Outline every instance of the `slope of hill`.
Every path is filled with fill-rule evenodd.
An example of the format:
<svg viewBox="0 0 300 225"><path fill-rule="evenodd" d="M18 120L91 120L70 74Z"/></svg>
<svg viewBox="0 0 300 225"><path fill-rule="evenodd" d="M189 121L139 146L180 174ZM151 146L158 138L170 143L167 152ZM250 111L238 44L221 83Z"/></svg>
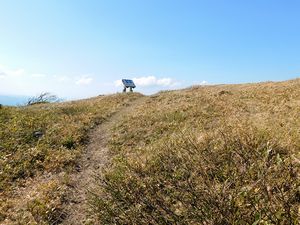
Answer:
<svg viewBox="0 0 300 225"><path fill-rule="evenodd" d="M103 224L299 224L300 218L300 79L285 82L195 87L184 90L165 92L152 96L132 114L125 117L115 128L110 143L111 150L114 155L112 162L106 169L101 179L97 179L98 189L94 191L91 202L95 213Z"/></svg>
<svg viewBox="0 0 300 225"><path fill-rule="evenodd" d="M77 168L79 159L83 152L84 146L88 141L88 131L105 121L121 108L126 107L129 102L142 96L138 94L120 95L121 94L94 98L86 100L62 103L37 105L25 107L2 107L0 110L0 224L10 224L14 223L19 224L56 224L62 221L66 216L64 210L64 206L68 201L67 197L69 181L69 174L73 173Z"/></svg>
<svg viewBox="0 0 300 225"><path fill-rule="evenodd" d="M102 97L70 103L41 105L21 108L11 108L5 107L0 110L0 224L54 224L74 222L69 207L72 200L69 193L73 188L72 178L81 179L80 174L92 174L84 170L92 167L80 167L82 157L86 157L92 146L107 144L99 149L109 147L105 157L109 159L103 169L95 171L97 175L87 182L93 182L88 191L89 204L75 201L76 209L88 210L83 220L77 220L77 224L299 224L300 218L300 79L283 82L233 85L198 86L182 90L161 92L152 96L144 97L136 106L134 101L143 97L138 94L122 94ZM100 127L99 132L108 133L104 142L99 140L90 129L96 125ZM132 110L123 110L131 102ZM114 112L119 112L118 119L112 116ZM102 126L104 120L108 121L109 126ZM85 184L81 182L80 189L84 188Z"/></svg>

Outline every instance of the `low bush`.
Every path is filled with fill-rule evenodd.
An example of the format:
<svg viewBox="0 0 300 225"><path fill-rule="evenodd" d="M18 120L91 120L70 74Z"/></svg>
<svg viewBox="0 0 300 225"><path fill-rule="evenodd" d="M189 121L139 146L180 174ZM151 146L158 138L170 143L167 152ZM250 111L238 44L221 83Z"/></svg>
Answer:
<svg viewBox="0 0 300 225"><path fill-rule="evenodd" d="M44 92L34 97L29 98L26 104L27 105L29 106L30 105L40 104L49 103L59 102L60 101L58 97L55 95L53 95L47 92Z"/></svg>

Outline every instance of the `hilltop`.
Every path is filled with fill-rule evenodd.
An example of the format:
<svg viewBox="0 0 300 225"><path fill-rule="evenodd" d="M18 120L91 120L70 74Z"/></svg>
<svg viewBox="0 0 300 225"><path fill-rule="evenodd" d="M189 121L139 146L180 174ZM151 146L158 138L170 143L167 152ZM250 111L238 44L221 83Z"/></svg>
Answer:
<svg viewBox="0 0 300 225"><path fill-rule="evenodd" d="M1 107L0 112L0 224L258 224L299 224L300 217L300 79L281 82L270 82L251 84L196 86L181 90L165 91L149 96L133 93L101 96L90 99L63 103L45 104L22 107Z"/></svg>

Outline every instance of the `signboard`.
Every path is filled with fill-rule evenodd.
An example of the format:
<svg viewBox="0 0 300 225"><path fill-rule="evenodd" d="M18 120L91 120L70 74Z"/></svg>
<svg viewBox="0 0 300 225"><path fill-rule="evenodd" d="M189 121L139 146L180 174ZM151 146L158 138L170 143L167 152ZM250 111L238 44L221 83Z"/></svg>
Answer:
<svg viewBox="0 0 300 225"><path fill-rule="evenodd" d="M126 79L122 79L122 82L126 88L135 88L136 87L133 81L134 80Z"/></svg>

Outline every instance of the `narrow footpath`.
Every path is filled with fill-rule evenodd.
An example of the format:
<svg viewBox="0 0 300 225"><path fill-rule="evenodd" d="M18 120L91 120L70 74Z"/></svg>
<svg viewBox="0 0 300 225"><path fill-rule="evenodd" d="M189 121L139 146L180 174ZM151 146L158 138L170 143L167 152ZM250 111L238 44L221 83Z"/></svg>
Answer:
<svg viewBox="0 0 300 225"><path fill-rule="evenodd" d="M110 138L112 128L125 116L133 112L135 108L143 103L146 99L146 97L141 97L136 100L130 103L126 106L117 112L111 117L106 121L91 131L89 144L87 145L85 150L79 163L78 172L71 175L71 182L74 186L71 191L71 202L68 206L67 212L68 216L64 221L63 224L68 225L75 225L88 224L88 221L86 221L88 210L88 192L93 189L94 182L93 181L95 174L99 174L103 168L109 161L109 151L107 145Z"/></svg>

